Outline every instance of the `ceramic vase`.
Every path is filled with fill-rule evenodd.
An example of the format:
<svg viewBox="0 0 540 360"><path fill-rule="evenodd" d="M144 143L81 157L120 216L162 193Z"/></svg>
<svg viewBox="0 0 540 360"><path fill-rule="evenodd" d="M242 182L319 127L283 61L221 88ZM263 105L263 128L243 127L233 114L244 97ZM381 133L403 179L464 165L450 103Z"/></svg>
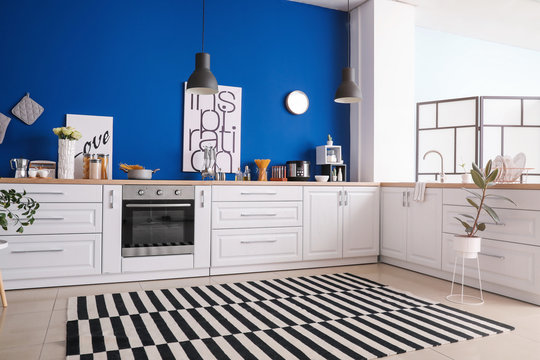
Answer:
<svg viewBox="0 0 540 360"><path fill-rule="evenodd" d="M75 140L59 139L58 148L58 179L74 179L75 147Z"/></svg>
<svg viewBox="0 0 540 360"><path fill-rule="evenodd" d="M470 259L474 259L478 257L478 254L481 250L481 237L469 237L465 235L454 235L453 248L456 252L459 257Z"/></svg>
<svg viewBox="0 0 540 360"><path fill-rule="evenodd" d="M467 174L462 174L461 177L462 179L462 183L470 183L470 174L466 173Z"/></svg>

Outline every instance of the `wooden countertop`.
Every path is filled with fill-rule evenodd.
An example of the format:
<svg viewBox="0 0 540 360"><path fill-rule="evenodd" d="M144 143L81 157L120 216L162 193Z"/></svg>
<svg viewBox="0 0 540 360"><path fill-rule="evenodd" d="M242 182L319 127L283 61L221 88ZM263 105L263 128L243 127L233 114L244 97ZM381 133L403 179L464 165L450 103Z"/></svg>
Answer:
<svg viewBox="0 0 540 360"><path fill-rule="evenodd" d="M497 189L509 189L532 190L540 190L540 184L497 184L490 188ZM477 187L472 183L462 184L464 183L443 183L427 182L426 185L427 188L471 188L473 189ZM380 185L382 187L415 187L415 182L381 182Z"/></svg>
<svg viewBox="0 0 540 360"><path fill-rule="evenodd" d="M56 179L34 178L0 178L0 183L13 184L83 184L106 185L211 185L252 186L262 185L281 186L372 186L377 187L380 183L372 182L326 182L304 181L226 181L213 181L191 180L134 180L124 179L102 180L78 179Z"/></svg>

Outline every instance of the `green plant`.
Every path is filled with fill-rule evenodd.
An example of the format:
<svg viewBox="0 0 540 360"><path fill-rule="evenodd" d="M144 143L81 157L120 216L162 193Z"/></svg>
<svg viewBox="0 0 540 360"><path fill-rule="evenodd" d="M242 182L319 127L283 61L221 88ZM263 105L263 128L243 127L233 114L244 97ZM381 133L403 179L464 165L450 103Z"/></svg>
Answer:
<svg viewBox="0 0 540 360"><path fill-rule="evenodd" d="M457 165L462 168L464 173L467 173L467 170L464 162Z"/></svg>
<svg viewBox="0 0 540 360"><path fill-rule="evenodd" d="M327 139L329 141L333 141L333 140L330 134L328 134Z"/></svg>
<svg viewBox="0 0 540 360"><path fill-rule="evenodd" d="M501 223L499 217L492 207L487 205L485 202L488 198L504 200L516 205L512 200L506 197L492 194L487 194L488 187L492 186L498 174L498 169L496 168L492 170L492 161L489 160L483 172L475 163L472 163L472 168L470 172L474 183L481 191L481 194L465 188L462 189L473 195L466 198L467 202L476 209L476 215L474 216L467 214L460 214L459 217L455 217L464 227L468 237L474 237L478 231L484 231L486 228L486 223L480 221L480 216L483 211L488 214L491 219L497 224ZM471 225L471 220L473 221Z"/></svg>
<svg viewBox="0 0 540 360"><path fill-rule="evenodd" d="M18 226L17 231L19 233L23 233L23 227L33 224L35 220L34 216L40 205L33 199L26 196L26 191L20 193L13 189L6 190L2 189L0 192L0 225L3 230L7 231L9 225Z"/></svg>
<svg viewBox="0 0 540 360"><path fill-rule="evenodd" d="M78 140L82 137L81 133L75 129L69 126L65 127L53 128L53 133L59 137L59 139Z"/></svg>

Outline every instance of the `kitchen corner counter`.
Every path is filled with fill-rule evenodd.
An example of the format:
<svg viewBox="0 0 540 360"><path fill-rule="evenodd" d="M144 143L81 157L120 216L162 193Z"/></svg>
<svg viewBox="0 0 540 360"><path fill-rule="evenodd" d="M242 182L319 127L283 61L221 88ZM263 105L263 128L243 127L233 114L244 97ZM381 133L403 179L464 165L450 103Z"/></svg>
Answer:
<svg viewBox="0 0 540 360"><path fill-rule="evenodd" d="M62 184L107 185L210 185L251 186L263 185L280 186L361 186L378 187L380 183L374 182L326 182L304 181L213 181L191 180L137 180L121 179L103 180L81 179L57 179L35 178L0 178L0 183L7 184Z"/></svg>

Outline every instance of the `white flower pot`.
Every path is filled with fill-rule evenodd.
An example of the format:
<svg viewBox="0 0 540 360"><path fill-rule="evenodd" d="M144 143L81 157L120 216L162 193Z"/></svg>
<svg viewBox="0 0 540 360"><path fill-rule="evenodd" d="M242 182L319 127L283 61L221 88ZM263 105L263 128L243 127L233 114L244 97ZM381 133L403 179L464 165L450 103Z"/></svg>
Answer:
<svg viewBox="0 0 540 360"><path fill-rule="evenodd" d="M471 179L470 174L463 174L461 175L462 181L462 183L469 183L472 181L470 181Z"/></svg>
<svg viewBox="0 0 540 360"><path fill-rule="evenodd" d="M478 254L481 250L481 237L469 237L465 235L455 235L453 242L453 248L456 252L458 256L469 259L473 259L478 257Z"/></svg>
<svg viewBox="0 0 540 360"><path fill-rule="evenodd" d="M75 145L75 140L59 139L58 148L58 179L74 179Z"/></svg>
<svg viewBox="0 0 540 360"><path fill-rule="evenodd" d="M327 140L327 146L332 146L333 145L333 141L331 140Z"/></svg>

